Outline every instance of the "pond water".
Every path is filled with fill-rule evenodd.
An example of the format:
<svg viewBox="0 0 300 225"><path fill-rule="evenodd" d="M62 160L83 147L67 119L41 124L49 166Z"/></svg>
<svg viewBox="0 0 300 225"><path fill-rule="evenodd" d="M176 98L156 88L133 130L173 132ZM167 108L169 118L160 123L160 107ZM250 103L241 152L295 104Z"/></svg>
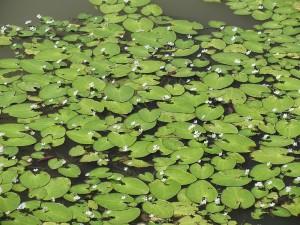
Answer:
<svg viewBox="0 0 300 225"><path fill-rule="evenodd" d="M50 16L56 19L71 19L77 16L80 12L84 12L97 15L99 12L86 0L4 0L0 0L0 25L10 24L23 25L25 20L32 20L34 24L37 22L36 15L38 14ZM187 19L199 22L206 25L209 20L220 20L232 25L239 26L245 28L250 28L258 22L250 17L233 15L232 11L225 4L206 3L200 0L154 0L153 2L158 3L164 10L165 14L180 19ZM267 216L262 220L253 220L250 216L250 211L241 210L236 212L231 216L239 222L239 225L248 222L254 225L296 225L300 223L299 218L293 217L287 219ZM13 56L12 51L7 47L0 48L0 58Z"/></svg>

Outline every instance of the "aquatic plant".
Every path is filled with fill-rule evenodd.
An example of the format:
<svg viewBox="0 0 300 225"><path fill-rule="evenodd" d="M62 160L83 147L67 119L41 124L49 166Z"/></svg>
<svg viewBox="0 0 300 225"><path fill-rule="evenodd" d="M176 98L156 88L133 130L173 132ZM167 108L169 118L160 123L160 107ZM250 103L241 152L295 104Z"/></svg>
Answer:
<svg viewBox="0 0 300 225"><path fill-rule="evenodd" d="M0 140L0 216L2 225L19 225L86 224L97 225L146 223L151 224L204 224L238 224L229 215L235 210L251 209L253 218L260 218L265 214L287 217L300 215L300 186L299 138L300 133L299 12L300 6L297 0L225 1L237 15L250 15L259 22L252 30L228 25L220 21L209 21L209 28L197 22L171 18L163 14L161 7L148 0L89 0L100 12L99 17L81 13L75 21L60 21L50 17L37 15L41 23L34 27L29 20L24 27L9 25L1 27L0 46L8 46L15 51L15 58L0 58L0 105L1 109ZM214 30L208 34L203 34L202 29Z"/></svg>

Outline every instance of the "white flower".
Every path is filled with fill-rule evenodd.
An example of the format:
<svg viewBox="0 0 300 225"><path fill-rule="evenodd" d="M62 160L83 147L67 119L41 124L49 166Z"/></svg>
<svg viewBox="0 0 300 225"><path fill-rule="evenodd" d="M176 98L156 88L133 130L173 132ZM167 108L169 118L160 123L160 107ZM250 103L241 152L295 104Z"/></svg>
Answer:
<svg viewBox="0 0 300 225"><path fill-rule="evenodd" d="M222 69L221 68L217 68L216 67L215 72L220 73L222 72Z"/></svg>
<svg viewBox="0 0 300 225"><path fill-rule="evenodd" d="M255 187L263 187L263 183L261 182L256 182L255 185Z"/></svg>
<svg viewBox="0 0 300 225"><path fill-rule="evenodd" d="M220 204L220 198L216 198L214 202L216 203L214 204L218 204L216 205Z"/></svg>
<svg viewBox="0 0 300 225"><path fill-rule="evenodd" d="M152 151L156 151L160 149L160 146L156 144L154 145L153 145L152 149L154 150Z"/></svg>
<svg viewBox="0 0 300 225"><path fill-rule="evenodd" d="M200 203L200 205L206 205L207 201L205 197Z"/></svg>
<svg viewBox="0 0 300 225"><path fill-rule="evenodd" d="M271 166L271 162L267 162L267 166Z"/></svg>
<svg viewBox="0 0 300 225"><path fill-rule="evenodd" d="M241 63L241 60L240 59L236 59L235 58L234 63L239 64Z"/></svg>
<svg viewBox="0 0 300 225"><path fill-rule="evenodd" d="M129 149L127 145L126 145L120 150L124 152L130 151L129 150Z"/></svg>
<svg viewBox="0 0 300 225"><path fill-rule="evenodd" d="M40 170L38 168L34 168L33 171L34 172L38 172Z"/></svg>
<svg viewBox="0 0 300 225"><path fill-rule="evenodd" d="M239 29L237 27L233 27L232 30L234 32L235 32Z"/></svg>
<svg viewBox="0 0 300 225"><path fill-rule="evenodd" d="M247 169L245 171L245 175L248 175L250 171L251 170Z"/></svg>
<svg viewBox="0 0 300 225"><path fill-rule="evenodd" d="M271 207L275 206L275 204L276 203L272 202L268 205Z"/></svg>
<svg viewBox="0 0 300 225"><path fill-rule="evenodd" d="M265 184L270 185L273 183L272 180L268 180L270 181L266 181L268 182Z"/></svg>
<svg viewBox="0 0 300 225"><path fill-rule="evenodd" d="M273 112L277 112L277 108L273 108L272 111Z"/></svg>
<svg viewBox="0 0 300 225"><path fill-rule="evenodd" d="M232 36L231 39L231 41L235 41L236 37L234 36Z"/></svg>
<svg viewBox="0 0 300 225"><path fill-rule="evenodd" d="M275 93L273 94L279 95L281 92L279 90L277 90L273 92Z"/></svg>
<svg viewBox="0 0 300 225"><path fill-rule="evenodd" d="M90 173L86 173L85 175L86 177L90 176Z"/></svg>
<svg viewBox="0 0 300 225"><path fill-rule="evenodd" d="M260 203L259 205L261 208L265 207L265 204L264 203Z"/></svg>
<svg viewBox="0 0 300 225"><path fill-rule="evenodd" d="M201 134L202 133L197 130L196 129L193 133L193 137L195 138L199 138Z"/></svg>
<svg viewBox="0 0 300 225"><path fill-rule="evenodd" d="M137 122L135 121L133 121L129 124L132 126L138 125L137 124Z"/></svg>
<svg viewBox="0 0 300 225"><path fill-rule="evenodd" d="M297 177L293 180L296 182L300 182L300 177Z"/></svg>
<svg viewBox="0 0 300 225"><path fill-rule="evenodd" d="M74 97L75 96L77 95L79 91L77 90L76 89L73 93Z"/></svg>
<svg viewBox="0 0 300 225"><path fill-rule="evenodd" d="M65 105L68 101L68 99L65 99L62 103L62 105Z"/></svg>
<svg viewBox="0 0 300 225"><path fill-rule="evenodd" d="M25 23L26 25L32 23L32 21L30 20L29 20L25 21Z"/></svg>
<svg viewBox="0 0 300 225"><path fill-rule="evenodd" d="M89 210L88 210L84 213L89 217L93 217L93 212Z"/></svg>
<svg viewBox="0 0 300 225"><path fill-rule="evenodd" d="M38 105L36 104L31 104L30 107L32 109L37 109L38 107Z"/></svg>
<svg viewBox="0 0 300 225"><path fill-rule="evenodd" d="M191 130L197 126L195 124L191 124L188 128L188 130Z"/></svg>
<svg viewBox="0 0 300 225"><path fill-rule="evenodd" d="M168 95L164 95L162 98L163 100L167 100L171 98L172 97Z"/></svg>
<svg viewBox="0 0 300 225"><path fill-rule="evenodd" d="M73 197L73 200L76 201L80 199L81 197L77 195Z"/></svg>
<svg viewBox="0 0 300 225"><path fill-rule="evenodd" d="M285 189L286 192L290 192L291 191L291 187L289 186L288 185Z"/></svg>

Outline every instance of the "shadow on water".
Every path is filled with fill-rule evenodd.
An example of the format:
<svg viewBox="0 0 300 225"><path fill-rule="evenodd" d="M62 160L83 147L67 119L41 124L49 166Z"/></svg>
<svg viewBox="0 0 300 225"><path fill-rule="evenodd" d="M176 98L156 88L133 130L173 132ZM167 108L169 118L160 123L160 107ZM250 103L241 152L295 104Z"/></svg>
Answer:
<svg viewBox="0 0 300 225"><path fill-rule="evenodd" d="M98 15L99 11L94 8L87 0L4 0L0 0L0 25L10 24L23 25L26 20L32 20L34 24L37 22L36 15L39 14L52 17L56 19L72 19L82 12ZM164 13L167 15L177 19L187 19L200 22L205 25L207 24L209 20L220 20L225 22L228 24L238 26L245 28L249 28L258 23L250 17L233 15L232 11L225 4L206 3L201 0L153 0L153 2L157 3L164 9ZM250 215L251 211L249 210L241 210L239 211L235 211L230 215L239 222L237 223L241 225L247 222L253 225L295 225L299 224L299 218L295 217L289 218L281 218L269 216L265 216L263 220L253 220ZM63 156L61 151L54 151L62 158L72 159L68 158L67 150L73 147L73 143L66 141L65 145L60 147L65 149ZM2 47L0 50L0 58L9 57L13 57L14 53L7 47ZM118 171L122 165L111 165L112 169ZM4 118L0 118L0 123L14 122ZM82 168L83 172L88 171L94 167L95 165L91 167ZM47 162L45 161L45 167L47 167Z"/></svg>

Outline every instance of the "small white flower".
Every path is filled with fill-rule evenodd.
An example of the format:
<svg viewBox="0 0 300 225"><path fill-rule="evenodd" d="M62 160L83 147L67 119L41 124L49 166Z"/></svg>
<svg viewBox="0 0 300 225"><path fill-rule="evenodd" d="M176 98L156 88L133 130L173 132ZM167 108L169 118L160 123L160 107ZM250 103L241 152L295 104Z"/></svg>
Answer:
<svg viewBox="0 0 300 225"><path fill-rule="evenodd" d="M267 166L271 166L271 162L267 162Z"/></svg>
<svg viewBox="0 0 300 225"><path fill-rule="evenodd" d="M68 99L65 99L62 103L62 105L65 105L68 101Z"/></svg>
<svg viewBox="0 0 300 225"><path fill-rule="evenodd" d="M197 126L195 124L191 124L188 128L188 130L191 130Z"/></svg>
<svg viewBox="0 0 300 225"><path fill-rule="evenodd" d="M33 22L30 20L26 20L28 21L25 21L26 26L27 25Z"/></svg>
<svg viewBox="0 0 300 225"><path fill-rule="evenodd" d="M281 92L279 90L277 90L273 92L275 93L273 94L279 95Z"/></svg>
<svg viewBox="0 0 300 225"><path fill-rule="evenodd" d="M266 182L267 185L271 185L273 183L272 180L270 180Z"/></svg>
<svg viewBox="0 0 300 225"><path fill-rule="evenodd" d="M246 53L246 55L248 55L253 51L250 50L249 49Z"/></svg>
<svg viewBox="0 0 300 225"><path fill-rule="evenodd" d="M85 175L86 177L90 176L90 173L86 173Z"/></svg>
<svg viewBox="0 0 300 225"><path fill-rule="evenodd" d="M156 144L154 145L153 145L152 149L154 150L152 151L156 151L160 149L160 146Z"/></svg>
<svg viewBox="0 0 300 225"><path fill-rule="evenodd" d="M30 107L32 109L37 109L38 107L38 105L36 104L31 104Z"/></svg>
<svg viewBox="0 0 300 225"><path fill-rule="evenodd" d="M224 155L223 154L223 152L221 152L217 155L220 156Z"/></svg>
<svg viewBox="0 0 300 225"><path fill-rule="evenodd" d="M272 111L273 112L277 112L278 109L277 108L273 108Z"/></svg>
<svg viewBox="0 0 300 225"><path fill-rule="evenodd" d="M248 175L250 171L251 170L247 169L245 171L245 175Z"/></svg>
<svg viewBox="0 0 300 225"><path fill-rule="evenodd" d="M76 201L81 199L81 197L77 195L73 197L73 200Z"/></svg>
<svg viewBox="0 0 300 225"><path fill-rule="evenodd" d="M193 38L191 37L193 36L189 34L187 37L189 39Z"/></svg>
<svg viewBox="0 0 300 225"><path fill-rule="evenodd" d="M291 187L289 186L288 185L285 189L285 191L289 193L290 191L291 193Z"/></svg>
<svg viewBox="0 0 300 225"><path fill-rule="evenodd" d="M124 152L130 151L129 150L129 149L127 145L126 145L120 150Z"/></svg>
<svg viewBox="0 0 300 225"><path fill-rule="evenodd" d="M269 205L270 207L274 207L275 205L274 201L273 203L272 201Z"/></svg>
<svg viewBox="0 0 300 225"><path fill-rule="evenodd" d="M168 95L164 95L162 98L163 100L167 100L171 98L172 97Z"/></svg>
<svg viewBox="0 0 300 225"><path fill-rule="evenodd" d="M215 72L220 73L222 72L222 69L221 68L217 68L216 67Z"/></svg>
<svg viewBox="0 0 300 225"><path fill-rule="evenodd" d="M196 129L193 133L193 137L195 138L199 138L201 134L202 133L197 130Z"/></svg>
<svg viewBox="0 0 300 225"><path fill-rule="evenodd" d="M200 203L200 205L206 205L207 201L205 197Z"/></svg>
<svg viewBox="0 0 300 225"><path fill-rule="evenodd" d="M123 195L121 197L122 200L126 199L127 196Z"/></svg>
<svg viewBox="0 0 300 225"><path fill-rule="evenodd" d="M235 59L234 62L236 64L240 64L241 62L241 60L239 59Z"/></svg>
<svg viewBox="0 0 300 225"><path fill-rule="evenodd" d="M138 125L137 124L137 122L135 121L133 121L129 124L132 126Z"/></svg>
<svg viewBox="0 0 300 225"><path fill-rule="evenodd" d="M88 209L85 213L88 217L92 217L93 216L93 212L89 210Z"/></svg>
<svg viewBox="0 0 300 225"><path fill-rule="evenodd" d="M300 182L300 177L297 177L293 180L296 182Z"/></svg>
<svg viewBox="0 0 300 225"><path fill-rule="evenodd" d="M288 115L287 113L284 113L282 117L285 119L289 116Z"/></svg>
<svg viewBox="0 0 300 225"><path fill-rule="evenodd" d="M239 29L237 27L233 27L232 30L234 32L235 32Z"/></svg>
<svg viewBox="0 0 300 225"><path fill-rule="evenodd" d="M263 9L265 7L263 5L259 5L258 8L259 9Z"/></svg>
<svg viewBox="0 0 300 225"><path fill-rule="evenodd" d="M256 182L255 185L255 187L263 187L263 183L261 182Z"/></svg>
<svg viewBox="0 0 300 225"><path fill-rule="evenodd" d="M220 204L220 198L217 198L214 200L215 204L218 204L216 205Z"/></svg>
<svg viewBox="0 0 300 225"><path fill-rule="evenodd" d="M232 36L231 39L231 41L235 41L236 40L236 36Z"/></svg>
<svg viewBox="0 0 300 225"><path fill-rule="evenodd" d="M33 171L34 172L38 172L40 170L38 168L34 168Z"/></svg>

